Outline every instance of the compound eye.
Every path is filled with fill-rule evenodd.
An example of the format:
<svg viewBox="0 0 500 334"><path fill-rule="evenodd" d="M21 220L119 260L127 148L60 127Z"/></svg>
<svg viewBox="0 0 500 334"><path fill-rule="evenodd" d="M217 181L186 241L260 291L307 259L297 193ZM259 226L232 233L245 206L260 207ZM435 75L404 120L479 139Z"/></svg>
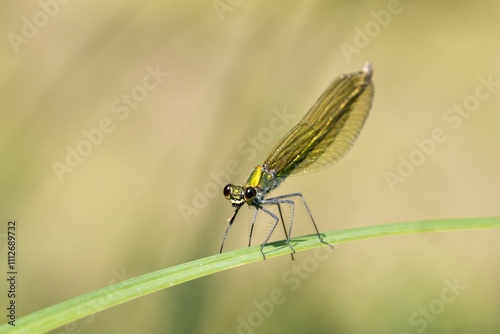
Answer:
<svg viewBox="0 0 500 334"><path fill-rule="evenodd" d="M244 198L245 196L245 201L250 201L254 199L257 193L256 189L253 187L248 187L245 189Z"/></svg>
<svg viewBox="0 0 500 334"><path fill-rule="evenodd" d="M223 190L223 195L228 199L230 199L231 191L231 184L229 184L225 186Z"/></svg>

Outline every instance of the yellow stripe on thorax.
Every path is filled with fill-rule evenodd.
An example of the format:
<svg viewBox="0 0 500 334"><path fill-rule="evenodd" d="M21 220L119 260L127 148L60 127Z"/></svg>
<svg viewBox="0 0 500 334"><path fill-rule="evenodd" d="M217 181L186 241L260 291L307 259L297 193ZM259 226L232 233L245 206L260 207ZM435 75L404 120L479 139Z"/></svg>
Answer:
<svg viewBox="0 0 500 334"><path fill-rule="evenodd" d="M249 176L247 182L247 186L256 187L260 184L263 172L262 166L259 166L255 167L251 174Z"/></svg>

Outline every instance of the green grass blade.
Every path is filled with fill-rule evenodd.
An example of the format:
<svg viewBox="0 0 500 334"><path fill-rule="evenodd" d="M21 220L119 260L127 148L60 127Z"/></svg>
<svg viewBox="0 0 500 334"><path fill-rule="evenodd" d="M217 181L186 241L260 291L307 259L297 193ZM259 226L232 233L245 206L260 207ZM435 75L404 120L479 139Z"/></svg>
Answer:
<svg viewBox="0 0 500 334"><path fill-rule="evenodd" d="M15 327L6 324L0 325L0 333L43 333L119 304L148 294L163 289L198 278L239 266L263 260L259 245L212 256L182 264L169 268L150 273L108 286L49 307L17 319ZM324 235L324 240L332 244L336 244L376 237L427 232L438 232L456 230L500 229L500 218L467 218L463 219L433 220L380 225L329 232ZM296 237L290 241L296 252L324 246L315 235ZM264 250L268 259L291 253L284 241L267 244Z"/></svg>

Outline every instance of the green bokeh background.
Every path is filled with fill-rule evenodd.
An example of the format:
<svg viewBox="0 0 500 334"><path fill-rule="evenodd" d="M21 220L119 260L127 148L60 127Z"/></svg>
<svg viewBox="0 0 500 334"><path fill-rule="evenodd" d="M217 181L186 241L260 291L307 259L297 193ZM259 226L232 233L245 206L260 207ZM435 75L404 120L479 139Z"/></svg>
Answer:
<svg viewBox="0 0 500 334"><path fill-rule="evenodd" d="M498 2L403 1L382 27L373 15L387 9L390 1L218 1L219 13L212 2L126 1L106 3L76 0L48 8L54 15L43 18L41 3L28 1L4 2L0 5L0 30L4 37L0 52L0 120L2 127L0 134L0 218L4 227L10 218L18 221L18 315L21 316L128 277L135 276L217 253L231 208L220 192L197 203L200 208L186 219L179 208L192 207L196 192L214 190L211 174L225 171L228 161L236 161L240 170L227 181L242 182L253 167L261 162L276 140L298 121L335 76L361 69L365 61L372 61L376 94L371 114L353 150L340 162L326 171L287 180L275 194L302 191L322 231L411 220L476 216L499 216L500 178L500 86L484 99L455 130L442 118L450 107L470 101L480 83L479 77L500 82ZM284 257L220 273L150 295L76 322L72 329L81 333L238 333L239 319L257 318L255 303L268 299L275 289L282 291L286 299L263 318L253 333L498 333L500 304L499 271L500 231L481 231L402 236L340 245L325 261L316 261L314 252L299 254L294 262ZM95 129L103 119L109 119L115 128L71 171L58 180L52 163L65 163L68 146L74 150L85 138L81 131ZM447 136L403 182L390 187L384 174L397 171L401 156L407 158L418 149L415 141L429 139L437 127ZM148 66L169 74L123 121L112 109L112 102L141 85ZM239 150L252 136L268 130L275 109L295 115L295 119L257 150L253 158ZM22 35L23 17L32 22L41 19L39 30L16 47L9 41L11 33ZM372 37L348 57L340 49L341 43L355 44L356 35L368 27ZM456 281L467 287L451 303L441 302L447 283ZM231 239L232 248L245 246L248 228L243 218ZM300 266L305 273L294 291L285 278ZM313 233L305 220L298 217L296 235ZM409 317L431 307L431 317L417 316L411 324ZM0 291L0 306L4 309L6 292ZM63 328L53 333L72 332ZM0 232L4 242L6 226Z"/></svg>

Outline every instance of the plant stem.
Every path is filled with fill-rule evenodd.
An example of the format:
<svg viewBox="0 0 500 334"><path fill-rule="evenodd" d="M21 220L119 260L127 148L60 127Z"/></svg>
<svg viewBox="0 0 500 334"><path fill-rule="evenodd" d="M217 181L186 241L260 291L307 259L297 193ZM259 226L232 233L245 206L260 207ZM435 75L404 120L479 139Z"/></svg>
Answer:
<svg viewBox="0 0 500 334"><path fill-rule="evenodd" d="M0 333L43 333L65 325L111 307L153 292L205 276L239 266L263 260L260 250L260 245L211 256L140 276L96 290L19 318L13 326L6 324L0 325ZM500 218L467 218L463 219L433 220L381 225L335 231L323 234L324 240L334 245L347 242L371 238L403 234L457 230L500 229ZM291 243L297 252L324 246L315 234L291 239ZM269 243L264 249L267 259L287 254L291 252L284 241Z"/></svg>

